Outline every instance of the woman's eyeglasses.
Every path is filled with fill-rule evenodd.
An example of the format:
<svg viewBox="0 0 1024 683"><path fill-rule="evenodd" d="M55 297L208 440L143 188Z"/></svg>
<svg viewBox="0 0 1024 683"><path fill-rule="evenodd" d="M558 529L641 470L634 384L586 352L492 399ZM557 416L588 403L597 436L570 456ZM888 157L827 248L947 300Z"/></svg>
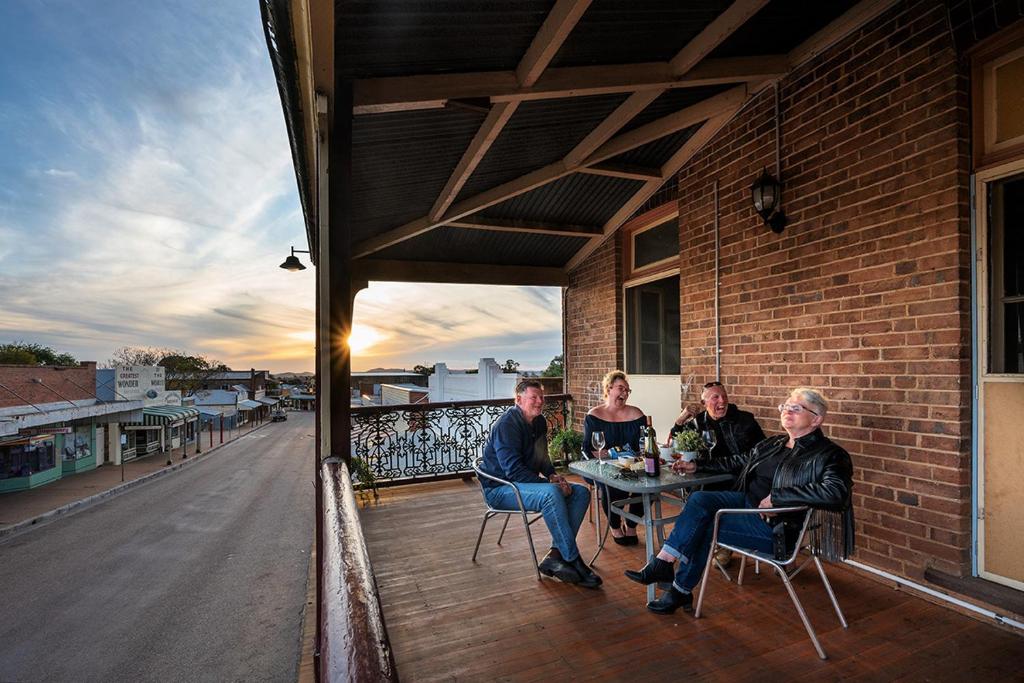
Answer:
<svg viewBox="0 0 1024 683"><path fill-rule="evenodd" d="M820 415L815 411L796 403L783 403L778 405L778 409L780 413L787 412L798 414L804 411L810 412L815 415Z"/></svg>

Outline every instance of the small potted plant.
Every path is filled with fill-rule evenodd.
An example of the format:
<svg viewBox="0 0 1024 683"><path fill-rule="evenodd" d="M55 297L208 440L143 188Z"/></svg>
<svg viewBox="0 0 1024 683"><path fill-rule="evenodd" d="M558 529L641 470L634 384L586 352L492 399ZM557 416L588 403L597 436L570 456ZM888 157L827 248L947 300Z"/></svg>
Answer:
<svg viewBox="0 0 1024 683"><path fill-rule="evenodd" d="M675 435L674 447L676 451L681 453L683 461L691 461L696 459L699 451L705 448L703 440L701 436L698 432L688 429L683 430Z"/></svg>
<svg viewBox="0 0 1024 683"><path fill-rule="evenodd" d="M582 449L583 443L583 438L581 433L571 429L564 428L556 430L549 444L548 451L551 461L562 460L567 463L576 458Z"/></svg>

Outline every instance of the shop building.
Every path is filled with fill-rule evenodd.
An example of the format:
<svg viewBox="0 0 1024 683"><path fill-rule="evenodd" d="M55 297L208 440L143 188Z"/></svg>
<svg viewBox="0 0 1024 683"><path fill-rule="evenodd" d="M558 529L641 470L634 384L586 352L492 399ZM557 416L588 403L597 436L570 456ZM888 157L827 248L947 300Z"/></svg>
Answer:
<svg viewBox="0 0 1024 683"><path fill-rule="evenodd" d="M119 461L122 443L120 423L142 418L142 400L107 400L93 390L97 382L96 362L85 362L76 367L0 365L0 493L28 489L47 484L66 476L93 469L107 462Z"/></svg>

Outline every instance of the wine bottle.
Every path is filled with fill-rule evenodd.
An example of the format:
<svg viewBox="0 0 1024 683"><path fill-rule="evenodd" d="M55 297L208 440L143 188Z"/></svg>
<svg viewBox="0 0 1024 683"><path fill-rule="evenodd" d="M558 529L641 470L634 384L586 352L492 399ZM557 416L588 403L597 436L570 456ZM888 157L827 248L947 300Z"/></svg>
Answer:
<svg viewBox="0 0 1024 683"><path fill-rule="evenodd" d="M658 447L655 430L652 425L651 416L646 416L646 426L644 430L643 452L645 473L648 477L656 477L660 476L660 451Z"/></svg>

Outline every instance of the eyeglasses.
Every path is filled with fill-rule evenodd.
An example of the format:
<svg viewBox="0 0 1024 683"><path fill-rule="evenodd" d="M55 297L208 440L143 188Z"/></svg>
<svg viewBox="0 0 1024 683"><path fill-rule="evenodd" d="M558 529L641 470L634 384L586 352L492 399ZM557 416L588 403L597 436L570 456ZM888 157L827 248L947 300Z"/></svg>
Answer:
<svg viewBox="0 0 1024 683"><path fill-rule="evenodd" d="M800 404L792 403L783 403L778 405L778 409L780 413L787 412L798 414L804 411L820 416L819 413Z"/></svg>
<svg viewBox="0 0 1024 683"><path fill-rule="evenodd" d="M724 385L719 381L714 381L704 384L703 387L704 389L708 389L714 387L721 387Z"/></svg>

